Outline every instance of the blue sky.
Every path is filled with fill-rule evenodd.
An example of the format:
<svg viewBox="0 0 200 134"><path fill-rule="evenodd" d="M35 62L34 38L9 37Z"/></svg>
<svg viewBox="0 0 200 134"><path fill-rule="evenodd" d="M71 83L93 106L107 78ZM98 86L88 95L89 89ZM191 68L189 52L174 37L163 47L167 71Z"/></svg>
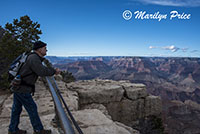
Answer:
<svg viewBox="0 0 200 134"><path fill-rule="evenodd" d="M4 27L7 22L11 22L16 18L20 19L20 16L28 15L33 21L37 21L41 25L41 29L43 33L41 36L41 40L48 43L48 55L53 56L170 56L193 57L200 57L200 0L17 0L7 0L5 1L1 1L0 16L0 25ZM146 17L159 13L158 15L167 15L166 19L159 20L150 18L148 19L135 18L136 14L133 14L137 11L145 12ZM176 11L181 15L183 14L190 15L189 19L181 19L177 17L170 20L170 11ZM129 10L132 14L132 18L129 20L124 19L122 15L125 10ZM129 13L126 17L130 17Z"/></svg>

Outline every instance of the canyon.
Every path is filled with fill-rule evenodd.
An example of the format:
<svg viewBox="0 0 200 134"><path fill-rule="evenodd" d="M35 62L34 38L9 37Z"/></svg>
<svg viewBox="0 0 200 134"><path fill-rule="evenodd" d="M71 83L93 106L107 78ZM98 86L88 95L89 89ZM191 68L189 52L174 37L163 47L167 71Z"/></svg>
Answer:
<svg viewBox="0 0 200 134"><path fill-rule="evenodd" d="M198 124L200 123L199 109L200 105L200 58L176 57L87 57L87 59L81 59L79 60L76 56L76 61L72 61L68 63L61 61L58 63L54 64L54 66L70 72L74 75L77 80L87 80L99 78L100 79L106 79L118 81L122 80L126 80L132 83L141 83L145 85L148 93L152 95L161 97L163 106L162 107L163 119L165 126L166 133L175 134L179 134L188 133L186 134L200 133ZM67 61L67 58L64 60Z"/></svg>

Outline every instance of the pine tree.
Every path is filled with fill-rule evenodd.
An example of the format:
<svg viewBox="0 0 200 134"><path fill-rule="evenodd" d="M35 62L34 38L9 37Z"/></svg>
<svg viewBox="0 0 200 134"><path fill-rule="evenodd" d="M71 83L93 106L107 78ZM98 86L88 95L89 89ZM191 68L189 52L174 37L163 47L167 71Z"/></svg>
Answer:
<svg viewBox="0 0 200 134"><path fill-rule="evenodd" d="M32 47L33 42L34 42L40 39L40 34L41 36L42 32L40 29L40 24L37 23L39 22L33 22L30 18L30 17L26 15L21 17L20 16L20 20L16 19L14 19L12 23L6 23L4 29L5 30L1 30L0 39L0 86L2 89L2 85L8 85L4 83L6 82L5 78L7 78L6 73L11 62L18 56L25 51L30 51Z"/></svg>

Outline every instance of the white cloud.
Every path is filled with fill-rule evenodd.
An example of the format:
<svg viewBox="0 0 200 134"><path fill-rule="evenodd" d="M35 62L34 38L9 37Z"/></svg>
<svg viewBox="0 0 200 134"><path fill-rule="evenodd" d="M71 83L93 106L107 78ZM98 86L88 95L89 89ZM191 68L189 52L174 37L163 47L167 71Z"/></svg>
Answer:
<svg viewBox="0 0 200 134"><path fill-rule="evenodd" d="M141 2L145 4L152 4L157 5L168 6L183 7L196 7L200 6L200 0L133 0L131 1L136 1Z"/></svg>
<svg viewBox="0 0 200 134"><path fill-rule="evenodd" d="M180 50L182 50L182 52L187 52L188 50L188 48L180 48L173 45L169 46L160 47L154 46L149 46L149 49L158 48L159 49L170 50L172 52L176 52Z"/></svg>
<svg viewBox="0 0 200 134"><path fill-rule="evenodd" d="M181 48L176 47L173 45L169 46L162 47L162 49L169 50L173 51L171 52L176 52Z"/></svg>

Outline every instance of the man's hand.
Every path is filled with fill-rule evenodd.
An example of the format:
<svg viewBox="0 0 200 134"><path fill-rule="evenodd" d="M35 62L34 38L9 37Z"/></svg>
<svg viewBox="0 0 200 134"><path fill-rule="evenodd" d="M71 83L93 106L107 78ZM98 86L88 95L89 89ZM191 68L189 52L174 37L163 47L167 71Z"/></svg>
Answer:
<svg viewBox="0 0 200 134"><path fill-rule="evenodd" d="M56 72L55 73L56 75L60 74L61 70L58 68L56 68Z"/></svg>

